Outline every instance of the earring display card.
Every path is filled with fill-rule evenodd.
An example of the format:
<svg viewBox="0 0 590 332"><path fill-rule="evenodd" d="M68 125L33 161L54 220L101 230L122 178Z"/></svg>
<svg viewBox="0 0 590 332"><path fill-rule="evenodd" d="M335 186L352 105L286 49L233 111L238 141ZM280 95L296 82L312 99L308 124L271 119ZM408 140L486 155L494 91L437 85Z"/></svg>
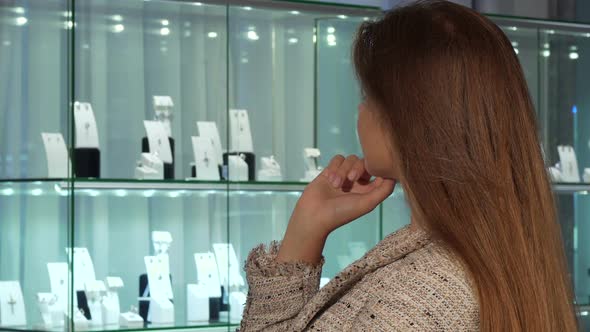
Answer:
<svg viewBox="0 0 590 332"><path fill-rule="evenodd" d="M23 295L19 281L0 281L0 326L9 327L15 327L26 326L26 314Z"/></svg>
<svg viewBox="0 0 590 332"><path fill-rule="evenodd" d="M217 263L214 254L210 252L206 253L195 253L194 257L197 270L197 279L199 285L205 285L208 291L208 296L212 298L216 298L221 297L221 286L219 278L219 271Z"/></svg>
<svg viewBox="0 0 590 332"><path fill-rule="evenodd" d="M65 141L61 133L41 133L46 155L48 174L48 178L68 178L68 171L71 167L67 149Z"/></svg>
<svg viewBox="0 0 590 332"><path fill-rule="evenodd" d="M168 255L160 255L158 256L148 256L144 257L144 260L146 267L149 289L151 298L166 299L173 299L173 294L171 281L169 267Z"/></svg>
<svg viewBox="0 0 590 332"><path fill-rule="evenodd" d="M74 115L76 134L76 148L99 148L99 142L97 125L94 113L90 103L75 102L74 107Z"/></svg>
<svg viewBox="0 0 590 332"><path fill-rule="evenodd" d="M202 137L193 136L192 139L192 143L195 161L196 173L196 178L199 180L206 180L219 181L220 177L217 159L217 154L210 140Z"/></svg>
<svg viewBox="0 0 590 332"><path fill-rule="evenodd" d="M66 248L66 252L69 256L73 255L74 284L74 290L79 291L85 291L85 284L95 281L96 277L94 268L93 263L87 248L73 248L73 254L71 248Z"/></svg>
<svg viewBox="0 0 590 332"><path fill-rule="evenodd" d="M214 243L213 248L218 265L219 273L222 285L227 289L234 286L244 286L244 281L239 272L240 268L234 248L232 244L224 243Z"/></svg>
<svg viewBox="0 0 590 332"><path fill-rule="evenodd" d="M247 152L254 153L253 143L248 113L246 110L234 110L229 110L230 134L230 152Z"/></svg>
<svg viewBox="0 0 590 332"><path fill-rule="evenodd" d="M561 180L564 182L580 182L580 175L576 155L573 146L558 146L558 152L560 160L561 172Z"/></svg>
<svg viewBox="0 0 590 332"><path fill-rule="evenodd" d="M68 267L67 263L58 262L60 263L47 263L47 267L49 276L51 293L57 295L57 306L61 308L62 313L67 310L68 296Z"/></svg>
<svg viewBox="0 0 590 332"><path fill-rule="evenodd" d="M144 123L149 145L149 152L157 155L163 162L168 163L172 163L173 159L172 152L168 136L166 130L164 126L161 122L157 121L147 121L147 119Z"/></svg>
<svg viewBox="0 0 590 332"><path fill-rule="evenodd" d="M198 121L197 124L199 136L209 141L213 148L216 154L215 158L218 165L223 165L223 151L219 132L215 122L202 121Z"/></svg>

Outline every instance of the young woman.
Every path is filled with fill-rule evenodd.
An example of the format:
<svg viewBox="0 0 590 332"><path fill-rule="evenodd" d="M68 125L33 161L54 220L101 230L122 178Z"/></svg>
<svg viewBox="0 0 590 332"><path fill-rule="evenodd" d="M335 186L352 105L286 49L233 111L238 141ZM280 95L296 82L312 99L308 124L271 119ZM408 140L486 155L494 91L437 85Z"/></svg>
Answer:
<svg viewBox="0 0 590 332"><path fill-rule="evenodd" d="M444 1L425 1L402 7L387 13L381 20L361 25L353 51L355 68L365 97L359 108L358 132L365 158L336 156L322 174L307 187L294 210L282 243L254 249L248 259L246 267L250 290L241 327L242 331L468 331L574 331L578 328L554 203L539 144L534 110L521 67L509 40L494 23L471 9ZM323 260L321 255L326 238L332 231L371 211L391 193L396 183L403 186L412 214L412 224L387 237L361 259L349 266L319 291L318 286Z"/></svg>

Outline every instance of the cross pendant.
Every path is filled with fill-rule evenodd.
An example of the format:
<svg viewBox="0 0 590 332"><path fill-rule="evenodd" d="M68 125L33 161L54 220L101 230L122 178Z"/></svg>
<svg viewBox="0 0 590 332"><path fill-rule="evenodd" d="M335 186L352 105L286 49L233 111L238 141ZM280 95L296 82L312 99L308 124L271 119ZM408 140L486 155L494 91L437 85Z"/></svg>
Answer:
<svg viewBox="0 0 590 332"><path fill-rule="evenodd" d="M209 165L209 159L207 155L207 152L205 152L205 155L203 160L207 168Z"/></svg>
<svg viewBox="0 0 590 332"><path fill-rule="evenodd" d="M12 306L11 307L11 312L13 316L15 314L14 309L15 304L17 303L15 299L14 299L12 295L10 295L10 300L8 301L8 305Z"/></svg>

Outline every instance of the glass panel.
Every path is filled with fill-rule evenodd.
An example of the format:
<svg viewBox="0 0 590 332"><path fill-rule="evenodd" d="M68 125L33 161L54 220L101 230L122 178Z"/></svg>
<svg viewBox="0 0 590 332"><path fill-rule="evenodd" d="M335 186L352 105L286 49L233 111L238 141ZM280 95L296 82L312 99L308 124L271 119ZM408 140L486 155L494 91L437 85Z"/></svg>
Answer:
<svg viewBox="0 0 590 332"><path fill-rule="evenodd" d="M64 0L38 0L20 1L0 1L0 133L0 330L11 329L47 329L64 330L64 314L68 311L70 301L68 257L64 249L71 243L70 229L71 221L70 208L71 192L60 187L57 181L37 180L51 178L69 178L70 168L67 154L70 138L68 111L71 79L68 75L70 63L70 30L66 23L71 2ZM49 315L52 311L55 315L53 320ZM46 136L41 133L53 133Z"/></svg>
<svg viewBox="0 0 590 332"><path fill-rule="evenodd" d="M191 177L191 164L194 160L191 137L199 134L195 121L214 121L220 133L222 146L226 146L225 127L226 101L226 7L222 5L213 5L194 2L95 0L76 3L77 26L75 55L76 75L76 101L91 103L96 117L100 147L101 178L136 178L136 167L142 151L142 143L148 151L150 145L141 141L146 135L143 120L154 120L156 116L154 96L170 96L173 104L171 112L159 114L162 123L168 122L174 145L174 174L170 173L170 178L181 179ZM159 157L164 158L163 152Z"/></svg>
<svg viewBox="0 0 590 332"><path fill-rule="evenodd" d="M42 132L61 133L66 143L69 141L68 130L68 37L68 30L64 20L68 1L64 0L30 0L0 1L0 77L0 135L0 179L48 178L47 160L41 134ZM54 156L61 165L67 166L65 154ZM61 167L57 177L66 177L67 167Z"/></svg>
<svg viewBox="0 0 590 332"><path fill-rule="evenodd" d="M590 164L590 154L588 142L590 138L590 134L585 127L585 123L589 120L590 98L587 91L586 77L585 73L590 72L590 33L577 33L555 30L540 30L540 43L546 56L541 57L542 78L541 85L543 93L541 107L547 110L548 117L545 121L547 128L547 140L546 152L552 165L559 161L557 150L557 145L570 145L574 147L577 155L580 171Z"/></svg>
<svg viewBox="0 0 590 332"><path fill-rule="evenodd" d="M357 134L357 107L361 100L360 91L353 68L351 57L351 47L357 30L362 21L369 18L347 17L343 16L339 18L318 20L317 27L317 99L316 103L317 111L317 143L322 153L322 164L326 165L335 154L354 154L361 155L362 153Z"/></svg>
<svg viewBox="0 0 590 332"><path fill-rule="evenodd" d="M2 315L0 319L0 329L11 327L17 329L48 329L63 330L63 315L68 306L68 260L65 249L69 242L69 192L60 188L57 182L25 181L21 182L0 182L0 308ZM56 320L52 320L50 314L51 310L58 313Z"/></svg>
<svg viewBox="0 0 590 332"><path fill-rule="evenodd" d="M281 168L283 180L297 181L304 176L303 149L307 147L314 147L314 45L313 40L315 19L318 14L296 11L261 9L249 7L229 6L229 48L230 83L229 87L230 109L246 109L249 115L256 163L263 157L274 156Z"/></svg>
<svg viewBox="0 0 590 332"><path fill-rule="evenodd" d="M590 33L571 32L555 29L541 29L540 34L541 58L541 89L542 93L541 104L547 115L544 120L546 129L546 153L551 166L559 162L558 145L572 145L576 152L580 177L584 172L585 168L590 166L590 156L589 145L590 135L585 125L590 119L590 101L585 80L590 70ZM581 305L589 305L590 291L588 287L590 249L585 245L588 232L585 221L590 214L588 196L586 190L571 194L562 194L558 196L559 206L559 215L568 261L572 275L577 302Z"/></svg>
<svg viewBox="0 0 590 332"><path fill-rule="evenodd" d="M538 101L539 77L538 68L539 54L546 55L546 52L539 52L537 29L520 27L515 22L515 25L502 25L500 27L510 40L521 64L528 86L532 99L535 104L537 111L539 108Z"/></svg>
<svg viewBox="0 0 590 332"><path fill-rule="evenodd" d="M227 315L208 315L209 297L202 293L189 292L188 287L206 280L198 280L195 254L213 252L214 243L227 243L227 190L200 190L148 188L138 189L123 189L126 183L119 183L111 189L92 188L94 182L84 183L84 189L76 189L75 214L76 218L75 237L75 247L87 249L95 269L92 278L105 281L107 277L118 277L122 279L124 286L115 290L118 294L121 312L131 312L138 307L140 315L149 319L148 328L213 326L227 323ZM76 278L85 278L83 261L75 261L74 272L74 285L83 286ZM99 321L94 329L121 329L138 327L119 325L118 318L115 324L105 326ZM162 299L160 294L167 295L166 287L172 284L173 312L166 307L171 305L166 296ZM87 305L93 315L92 293L87 291ZM169 268L170 283L166 283L166 272ZM194 320L203 315L205 320ZM78 302L78 307L84 307L84 303ZM154 234L155 230L166 234ZM164 263L168 258L169 264Z"/></svg>

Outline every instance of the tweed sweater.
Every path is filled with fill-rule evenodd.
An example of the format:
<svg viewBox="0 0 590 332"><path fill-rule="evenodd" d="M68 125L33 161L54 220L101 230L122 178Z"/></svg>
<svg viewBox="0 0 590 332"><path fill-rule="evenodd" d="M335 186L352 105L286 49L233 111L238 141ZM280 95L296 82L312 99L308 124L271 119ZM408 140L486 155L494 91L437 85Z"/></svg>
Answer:
<svg viewBox="0 0 590 332"><path fill-rule="evenodd" d="M280 263L275 260L280 245L275 242L267 249L262 245L252 250L245 266L249 288L249 292L240 331L381 331L475 331L479 329L479 312L476 290L463 266L453 254L436 242L431 240L426 232L408 226L388 236L361 258L343 270L320 290L319 283L323 261L316 266L300 263Z"/></svg>

